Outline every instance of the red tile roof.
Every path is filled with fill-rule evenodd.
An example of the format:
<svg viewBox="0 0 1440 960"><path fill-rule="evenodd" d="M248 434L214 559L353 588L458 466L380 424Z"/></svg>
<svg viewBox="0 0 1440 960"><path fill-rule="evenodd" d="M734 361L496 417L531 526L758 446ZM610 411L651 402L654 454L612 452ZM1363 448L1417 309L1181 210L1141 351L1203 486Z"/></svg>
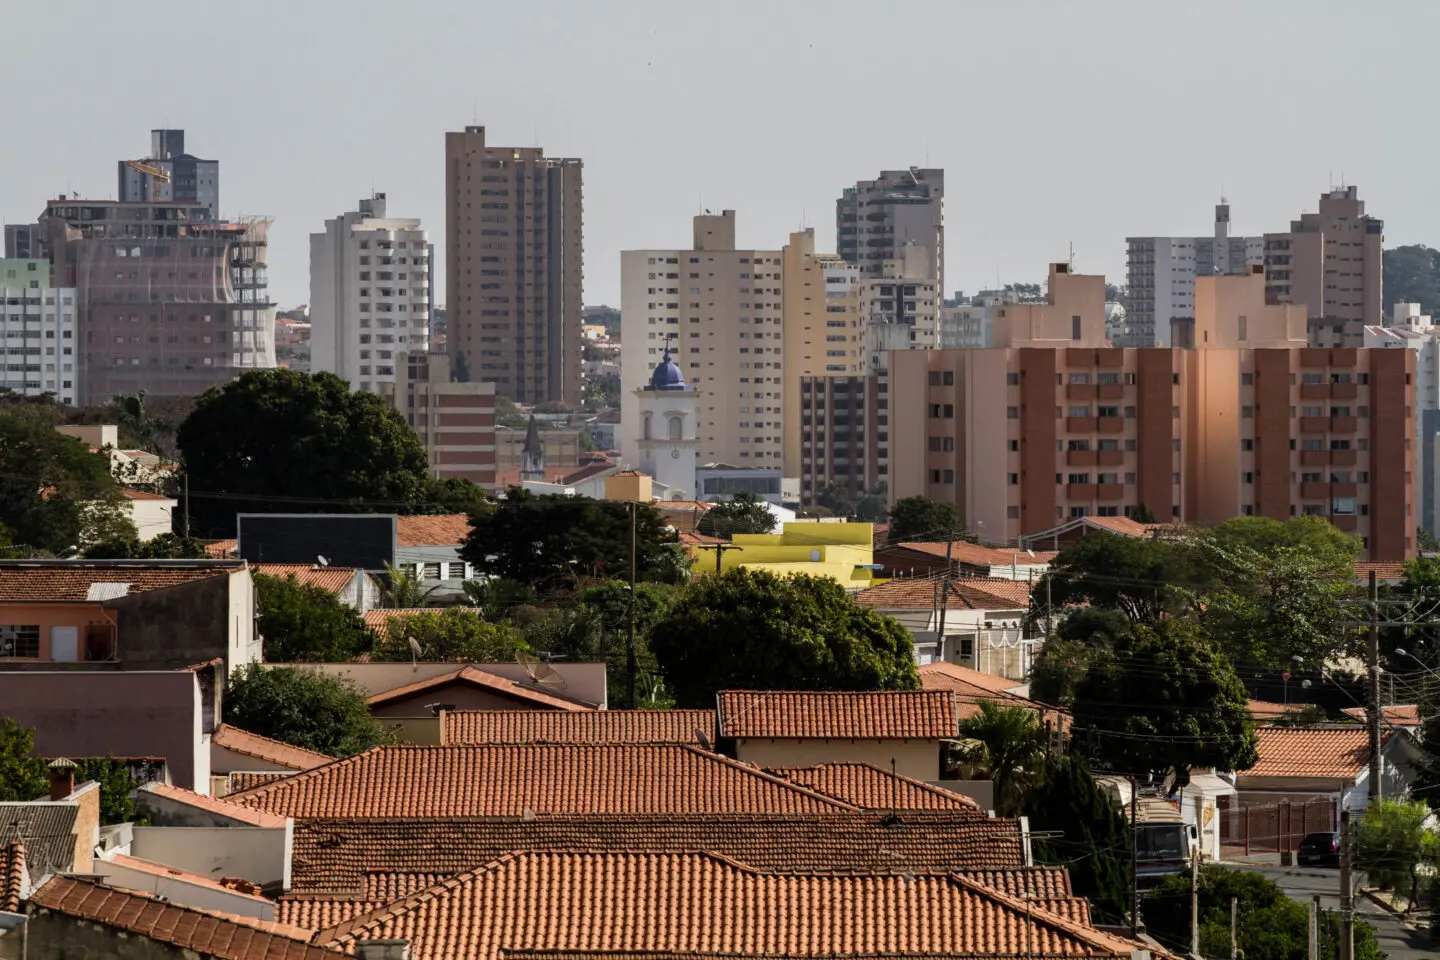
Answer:
<svg viewBox="0 0 1440 960"><path fill-rule="evenodd" d="M292 897L286 896L276 901L276 918L284 923L312 931L333 927L343 922L385 906L398 898L369 899L296 896Z"/></svg>
<svg viewBox="0 0 1440 960"><path fill-rule="evenodd" d="M377 887L367 885L367 874L449 875L517 850L686 852L706 849L767 872L873 872L942 871L1017 868L1024 862L1018 821L989 817L968 809L888 812L627 814L546 815L523 818L300 819L295 823L292 868L292 892L360 895Z"/></svg>
<svg viewBox="0 0 1440 960"><path fill-rule="evenodd" d="M337 954L295 938L260 929L237 918L227 920L215 914L162 901L137 892L119 889L85 877L55 876L30 897L32 907L99 924L219 960L324 960Z"/></svg>
<svg viewBox="0 0 1440 960"><path fill-rule="evenodd" d="M227 798L261 812L296 817L371 817L514 816L526 813L625 813L826 812L853 808L730 759L694 747L658 745L589 745L530 744L440 747L414 746L382 747Z"/></svg>
<svg viewBox="0 0 1440 960"><path fill-rule="evenodd" d="M1404 578L1404 563L1399 561L1393 562L1356 562L1354 566L1355 578L1359 581L1368 581L1370 571L1374 571L1379 582L1398 582Z"/></svg>
<svg viewBox="0 0 1440 960"><path fill-rule="evenodd" d="M366 611L362 615L367 627L376 634L382 636L388 636L390 620L397 618L402 620L421 614L436 614L442 612L436 608L386 608Z"/></svg>
<svg viewBox="0 0 1440 960"><path fill-rule="evenodd" d="M573 712L546 710L458 710L443 712L442 744L505 744L538 743L590 744L605 743L696 744L701 742L699 732L714 740L715 711L697 710L616 710Z"/></svg>
<svg viewBox="0 0 1440 960"><path fill-rule="evenodd" d="M173 785L153 781L139 787L141 793L149 792L158 797L187 805L252 826L272 828L284 827L286 818L254 807L232 802L229 798L223 799L206 796Z"/></svg>
<svg viewBox="0 0 1440 960"><path fill-rule="evenodd" d="M926 690L949 690L956 697L958 719L966 719L980 712L979 703L986 701L1005 706L1029 707L1040 712L1042 721L1052 717L1065 724L1069 716L1053 707L1007 691L1021 685L1017 681L977 671L967 667L942 661L924 665L918 668L922 686Z"/></svg>
<svg viewBox="0 0 1440 960"><path fill-rule="evenodd" d="M1382 723L1398 727L1413 726L1419 726L1422 722L1418 705L1389 705L1381 707ZM1366 716L1366 709L1361 707L1344 708L1343 713L1359 720L1364 720Z"/></svg>
<svg viewBox="0 0 1440 960"><path fill-rule="evenodd" d="M957 719L953 695L945 691L914 691L852 692L826 691L723 691L718 694L721 738L816 739L941 739L955 736Z"/></svg>
<svg viewBox="0 0 1440 960"><path fill-rule="evenodd" d="M440 515L404 515L396 517L396 547L457 546L468 537L471 528L467 514L444 514Z"/></svg>
<svg viewBox="0 0 1440 960"><path fill-rule="evenodd" d="M234 557L238 548L238 540L231 539L210 542L205 545L205 550L208 556L219 559L225 559Z"/></svg>
<svg viewBox="0 0 1440 960"><path fill-rule="evenodd" d="M948 603L950 609L1006 610L1025 609L1029 607L1030 585L1025 582L998 578L967 578L952 580ZM855 594L855 602L874 609L917 610L932 610L938 607L943 579L928 577L906 577L894 579Z"/></svg>
<svg viewBox="0 0 1440 960"><path fill-rule="evenodd" d="M236 793L269 783L289 775L283 772L233 772L228 775L229 793Z"/></svg>
<svg viewBox="0 0 1440 960"><path fill-rule="evenodd" d="M155 493L128 488L124 488L122 492L125 497L131 500L140 501L164 501L177 502L171 497Z"/></svg>
<svg viewBox="0 0 1440 960"><path fill-rule="evenodd" d="M307 770L331 762L333 757L249 732L228 724L221 724L212 735L212 744L236 753L277 764L299 771Z"/></svg>
<svg viewBox="0 0 1440 960"><path fill-rule="evenodd" d="M1351 728L1302 727L1257 727L1259 759L1250 769L1238 772L1240 777L1321 778L1336 780L1352 780L1367 767L1369 758L1368 735L1364 726ZM1392 731L1382 730L1382 740L1388 738Z"/></svg>
<svg viewBox="0 0 1440 960"><path fill-rule="evenodd" d="M372 707L384 705L429 691L437 690L452 684L467 685L540 708L575 711L590 710L591 706L558 696L485 671L473 666L465 665L452 672L381 692L369 697L368 702Z"/></svg>
<svg viewBox="0 0 1440 960"><path fill-rule="evenodd" d="M945 875L875 876L762 874L709 854L553 853L520 853L453 877L417 894L319 933L316 941L347 950L360 939L409 939L413 960L492 960L506 951L658 952L760 956L951 955L987 956L1066 955L1129 957L1135 945L962 877Z"/></svg>
<svg viewBox="0 0 1440 960"><path fill-rule="evenodd" d="M1249 700L1247 709L1252 719L1259 721L1272 721L1288 714L1299 713L1304 709L1304 704L1284 704L1265 701Z"/></svg>
<svg viewBox="0 0 1440 960"><path fill-rule="evenodd" d="M145 562L61 561L0 561L0 602L86 602L92 583L128 584L127 594L134 594L232 574L241 568L234 563L225 564L196 561L190 564L170 566L174 561L149 564Z"/></svg>
<svg viewBox="0 0 1440 960"><path fill-rule="evenodd" d="M14 839L0 847L0 912L14 913L19 911L26 873L26 852L24 842Z"/></svg>
<svg viewBox="0 0 1440 960"><path fill-rule="evenodd" d="M257 574L282 579L293 578L302 584L318 587L334 594L339 594L350 588L361 571L357 568L324 566L304 564L266 564L252 564L252 571Z"/></svg>
<svg viewBox="0 0 1440 960"><path fill-rule="evenodd" d="M957 809L980 809L975 801L950 791L933 787L923 781L898 775L866 763L833 762L807 767L765 768L768 772L866 810Z"/></svg>

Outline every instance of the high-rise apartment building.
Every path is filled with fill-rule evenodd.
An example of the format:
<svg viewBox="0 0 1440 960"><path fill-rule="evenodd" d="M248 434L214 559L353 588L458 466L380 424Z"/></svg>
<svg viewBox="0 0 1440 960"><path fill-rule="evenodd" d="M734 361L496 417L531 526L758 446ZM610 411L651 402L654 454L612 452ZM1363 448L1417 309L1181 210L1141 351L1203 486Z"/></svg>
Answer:
<svg viewBox="0 0 1440 960"><path fill-rule="evenodd" d="M117 199L122 202L175 202L194 203L206 208L210 219L219 219L219 161L202 159L185 152L185 131L177 129L151 130L151 154L141 160L118 160L118 186Z"/></svg>
<svg viewBox="0 0 1440 960"><path fill-rule="evenodd" d="M194 396L245 371L274 367L274 304L269 300L266 270L269 219L259 218L236 223L210 219L207 207L191 201L151 203L79 200L61 197L49 203L36 225L6 229L7 245L25 243L34 256L50 259L55 286L76 288L76 403L83 405L143 390L153 396Z"/></svg>
<svg viewBox="0 0 1440 960"><path fill-rule="evenodd" d="M855 187L846 187L836 205L837 250L843 259L860 267L863 275L873 277L881 276L885 261L903 259L903 247L912 244L927 250L939 288L943 291L944 251L943 211L944 173L941 169L911 167L903 171L882 171L878 179L858 182Z"/></svg>
<svg viewBox="0 0 1440 960"><path fill-rule="evenodd" d="M581 401L582 382L582 161L546 157L540 147L503 147L488 145L484 126L467 126L464 131L446 133L447 351L452 357L459 380L495 382L498 393L521 403L560 401L574 405Z"/></svg>
<svg viewBox="0 0 1440 960"><path fill-rule="evenodd" d="M1416 492L1420 526L1434 535L1440 528L1440 330L1429 315L1422 314L1419 303L1396 302L1388 326L1365 326L1363 346L1368 349L1403 349L1413 352L1415 371L1413 396L1416 432L1414 443Z"/></svg>
<svg viewBox="0 0 1440 960"><path fill-rule="evenodd" d="M428 344L430 299L430 246L419 219L388 217L386 194L377 193L359 202L358 209L326 221L326 232L310 234L310 263L311 369L336 373L361 391L378 392L378 384L394 382L404 354L425 354Z"/></svg>
<svg viewBox="0 0 1440 960"><path fill-rule="evenodd" d="M72 288L51 286L51 263L42 259L0 259L0 332L4 333L0 347L0 388L25 396L52 394L59 403L74 404L76 395L75 316L76 291Z"/></svg>
<svg viewBox="0 0 1440 960"><path fill-rule="evenodd" d="M1104 334L1104 277L1071 275L1063 263L1052 266L1047 304L1006 306L997 321L996 348L976 350L899 351L890 355L891 497L924 494L955 503L967 525L987 540L1014 541L1078 516L1133 516L1142 505L1159 518L1206 524L1241 515L1320 516L1363 539L1370 559L1397 560L1414 554L1413 354L1402 350L1313 349L1306 345L1304 310L1297 305L1267 305L1262 267L1247 275L1214 275L1196 278L1195 348L1131 349L1109 347Z"/></svg>
<svg viewBox="0 0 1440 960"><path fill-rule="evenodd" d="M495 384L486 382L452 382L449 358L442 354L430 354L420 350L396 353L396 376L392 381L377 382L375 391L386 397L418 434L425 445L432 475L438 478L461 477L489 489L496 481L497 457Z"/></svg>
<svg viewBox="0 0 1440 960"><path fill-rule="evenodd" d="M1360 346L1364 339L1364 326L1382 324L1383 306L1382 275L1383 220L1366 215L1355 185L1334 189L1320 196L1318 213L1306 213L1290 224L1290 232L1265 234L1266 293L1272 303L1303 304L1308 310L1310 329L1309 335L1312 346Z"/></svg>
<svg viewBox="0 0 1440 960"><path fill-rule="evenodd" d="M1250 265L1264 263L1264 237L1230 237L1230 206L1223 199L1215 208L1214 230L1212 236L1178 237L1127 237L1127 294L1123 332L1114 345L1128 347L1184 346L1172 338L1172 328L1179 324L1187 331L1194 318L1196 276L1243 274Z"/></svg>
<svg viewBox="0 0 1440 960"><path fill-rule="evenodd" d="M783 258L781 250L736 249L736 212L729 210L694 217L692 248L675 250L635 250L622 252L622 314L624 321L621 355L622 407L620 438L622 456L628 464L638 463L641 426L636 388L646 385L668 346L698 399L697 463L722 462L744 467L782 467L783 407L785 358L783 315Z"/></svg>
<svg viewBox="0 0 1440 960"><path fill-rule="evenodd" d="M899 251L900 257L883 262L878 274L863 279L859 286L859 308L862 320L862 366L871 375L885 370L884 354L892 350L929 349L939 346L940 309L943 301L938 281L934 276L928 250L908 244Z"/></svg>

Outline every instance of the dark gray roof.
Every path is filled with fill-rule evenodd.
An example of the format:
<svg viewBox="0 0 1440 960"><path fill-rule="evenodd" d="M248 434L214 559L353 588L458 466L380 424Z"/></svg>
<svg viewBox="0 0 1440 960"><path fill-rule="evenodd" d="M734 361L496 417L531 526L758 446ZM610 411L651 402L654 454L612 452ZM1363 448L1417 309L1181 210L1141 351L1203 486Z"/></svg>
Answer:
<svg viewBox="0 0 1440 960"><path fill-rule="evenodd" d="M67 872L73 869L76 821L80 805L74 802L55 802L43 801L0 803L0 845L17 839L24 842L27 851L26 858L32 882L38 883L41 878L53 873Z"/></svg>

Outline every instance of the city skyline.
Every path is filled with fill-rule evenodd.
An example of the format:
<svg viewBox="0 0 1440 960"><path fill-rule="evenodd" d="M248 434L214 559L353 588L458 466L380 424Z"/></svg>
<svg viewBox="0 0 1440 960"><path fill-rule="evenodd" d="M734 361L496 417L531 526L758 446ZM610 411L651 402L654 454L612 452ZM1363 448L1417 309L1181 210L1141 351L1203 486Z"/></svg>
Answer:
<svg viewBox="0 0 1440 960"><path fill-rule="evenodd" d="M1386 246L1440 239L1440 191L1424 164L1429 133L1408 126L1401 89L1419 84L1423 58L1406 55L1440 13L1419 3L1398 5L1357 22L1337 4L1213 5L1195 13L1111 2L1079 14L1048 3L1038 12L918 3L910 13L928 26L898 82L855 85L856 69L873 56L874 6L856 3L688 10L648 3L602 13L573 4L542 11L432 4L400 12L364 2L336 8L258 3L241 13L200 8L183 20L142 23L100 4L25 6L6 15L25 35L70 37L72 71L45 71L46 44L19 46L0 67L0 83L29 94L12 102L13 128L29 131L34 147L9 152L0 200L4 222L29 222L62 190L97 200L115 195L114 158L146 156L151 128L184 128L195 152L225 165L221 216L273 215L271 289L283 308L308 301L308 235L370 188L387 193L397 214L421 219L444 250L444 134L473 122L487 126L498 140L586 162L584 302L619 304L620 250L683 247L687 218L705 208L738 210L741 247L777 248L800 226L815 227L817 251L835 251L833 204L841 189L890 169L924 166L946 170L946 295L1012 281L1034 282L1074 244L1076 267L1123 283L1126 236L1203 234L1222 190L1234 206L1236 236L1280 231L1332 184L1357 183L1368 206L1386 219ZM102 48L141 42L180 49L198 29L220 59L251 58L246 82L159 84L143 97L104 97ZM1334 49L1343 41L1347 55L1308 77L1310 93L1277 111L1236 92L1274 75L1276 52ZM1218 50L1239 67L1213 98L1153 81ZM415 57L400 83L374 84L347 51L364 36L385 37L400 57ZM1297 149L1318 127L1348 115L1348 136L1329 136L1323 150ZM465 43L479 28L505 39L476 60Z"/></svg>

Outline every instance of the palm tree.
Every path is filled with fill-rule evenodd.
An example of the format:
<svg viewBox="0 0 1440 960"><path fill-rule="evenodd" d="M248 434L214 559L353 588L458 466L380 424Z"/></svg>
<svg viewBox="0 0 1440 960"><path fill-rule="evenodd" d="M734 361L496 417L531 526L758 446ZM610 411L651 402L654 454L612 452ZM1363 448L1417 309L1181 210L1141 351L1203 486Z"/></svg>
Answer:
<svg viewBox="0 0 1440 960"><path fill-rule="evenodd" d="M1019 812L1024 793L1040 772L1045 756L1046 738L1035 711L1025 707L1001 705L990 701L980 701L978 713L962 720L959 728L961 738L975 742L975 757L987 771L994 784L996 813L1001 816L1013 816Z"/></svg>
<svg viewBox="0 0 1440 960"><path fill-rule="evenodd" d="M423 607L430 596L439 588L439 584L425 589L419 577L386 563L385 568L385 583L382 593L382 607L390 609L407 609Z"/></svg>

